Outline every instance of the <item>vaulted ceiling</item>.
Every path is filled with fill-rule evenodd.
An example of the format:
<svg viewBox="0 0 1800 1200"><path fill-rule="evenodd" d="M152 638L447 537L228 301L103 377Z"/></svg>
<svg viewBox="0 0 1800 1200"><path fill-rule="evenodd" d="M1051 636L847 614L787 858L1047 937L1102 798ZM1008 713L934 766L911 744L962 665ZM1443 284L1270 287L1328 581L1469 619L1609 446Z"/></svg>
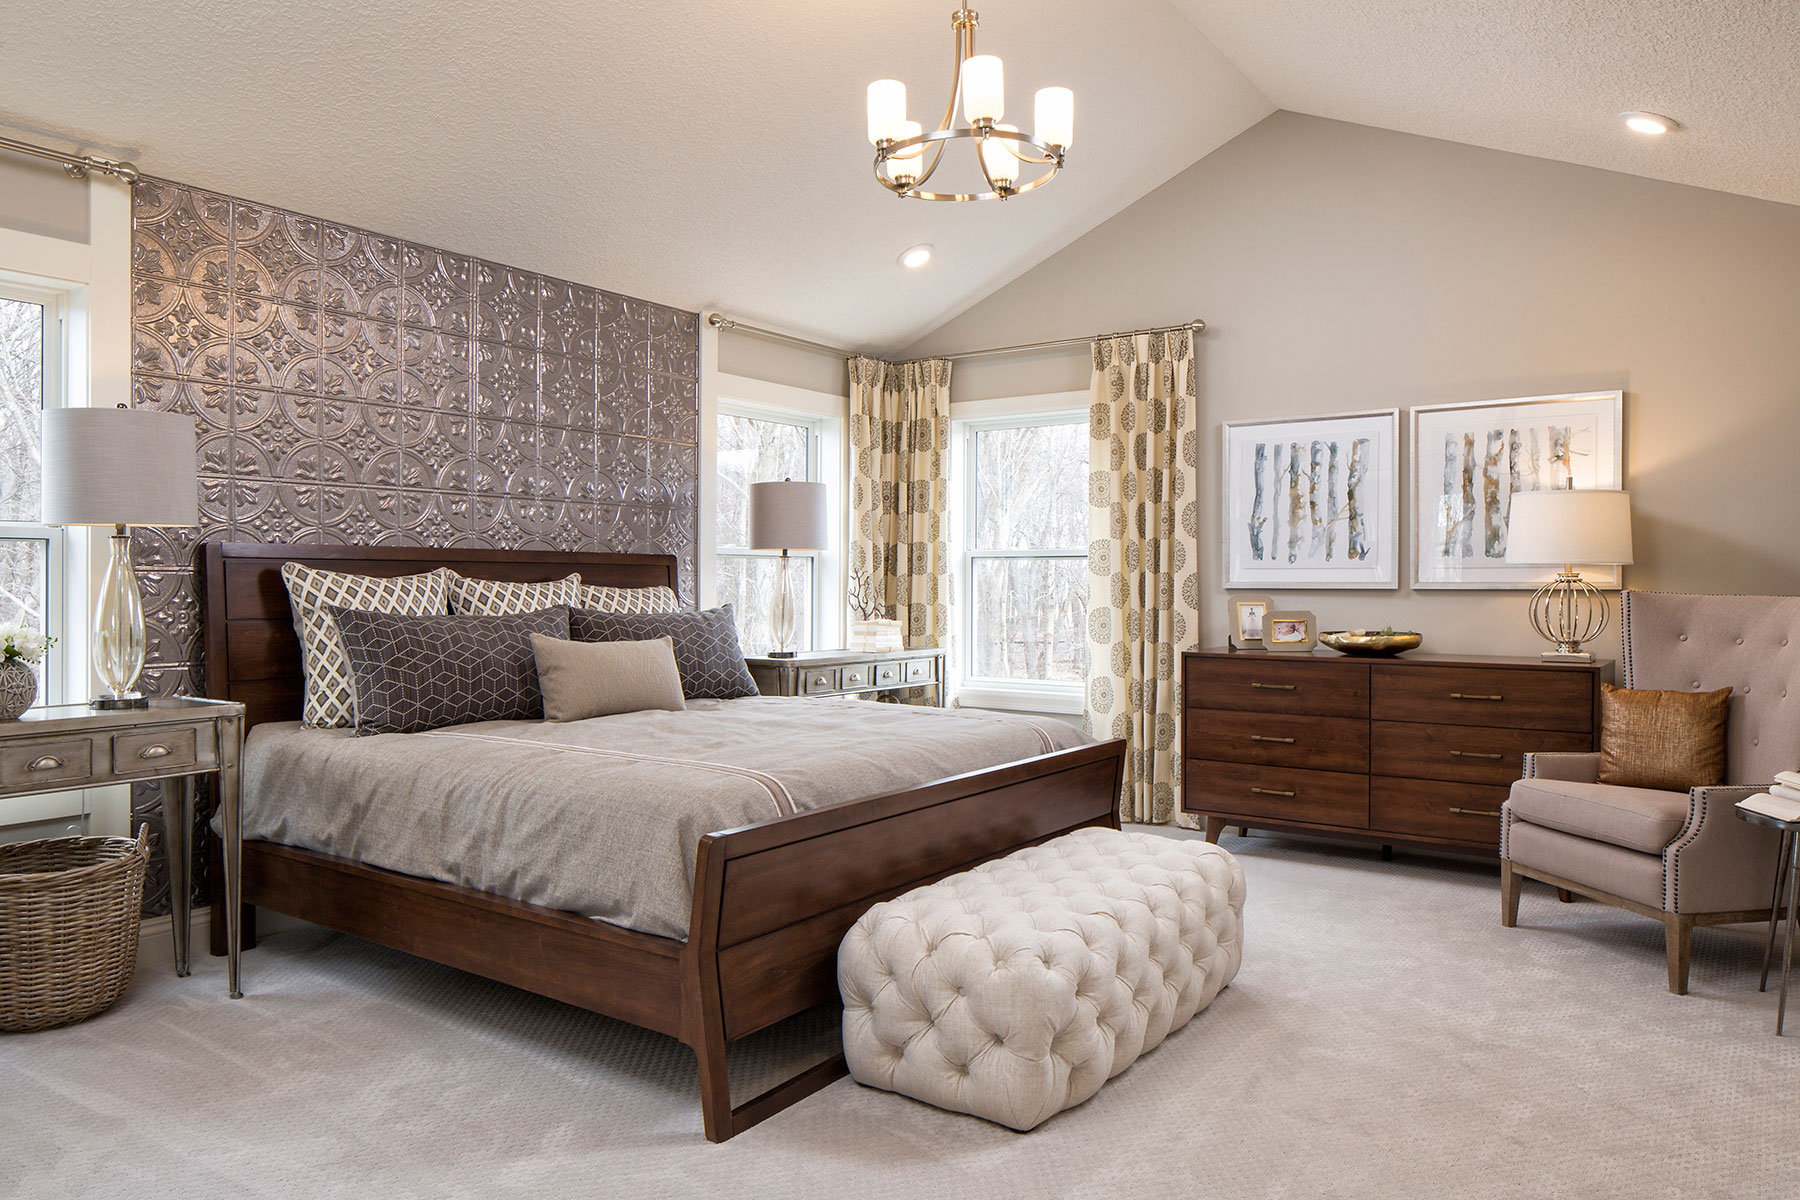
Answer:
<svg viewBox="0 0 1800 1200"><path fill-rule="evenodd" d="M367 4L365 0L319 0L281 12L257 0L91 0L84 4L15 6L8 16L0 122L27 136L135 159L149 172L689 308L711 307L878 351L902 346L1003 285L1279 107L1800 204L1800 5L1774 0L996 0L982 4L981 49L1005 58L1010 116L1026 118L1036 87L1063 83L1077 93L1077 134L1063 179L1008 204L936 205L897 201L873 183L862 108L865 83L889 75L908 83L911 115L932 125L949 88L951 4L905 0L536 1ZM1615 114L1629 107L1665 112L1683 127L1654 142L1623 134ZM937 247L933 265L910 273L895 264L900 250L923 241Z"/></svg>

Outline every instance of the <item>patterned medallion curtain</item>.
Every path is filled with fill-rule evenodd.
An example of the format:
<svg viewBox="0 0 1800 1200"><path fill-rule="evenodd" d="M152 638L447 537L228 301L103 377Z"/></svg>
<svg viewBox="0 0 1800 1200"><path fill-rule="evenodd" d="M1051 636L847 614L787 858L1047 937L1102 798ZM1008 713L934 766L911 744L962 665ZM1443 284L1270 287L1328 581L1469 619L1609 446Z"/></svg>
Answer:
<svg viewBox="0 0 1800 1200"><path fill-rule="evenodd" d="M1129 822L1164 823L1175 814L1182 766L1178 737L1178 652L1198 635L1197 517L1194 474L1199 460L1192 331L1105 337L1094 342L1090 434L1087 716L1094 736L1129 740L1120 816Z"/></svg>
<svg viewBox="0 0 1800 1200"><path fill-rule="evenodd" d="M907 648L943 646L948 636L947 458L951 364L942 358L892 364L860 356L850 359L852 464L852 529L849 563L853 572L868 572L893 616L902 622Z"/></svg>

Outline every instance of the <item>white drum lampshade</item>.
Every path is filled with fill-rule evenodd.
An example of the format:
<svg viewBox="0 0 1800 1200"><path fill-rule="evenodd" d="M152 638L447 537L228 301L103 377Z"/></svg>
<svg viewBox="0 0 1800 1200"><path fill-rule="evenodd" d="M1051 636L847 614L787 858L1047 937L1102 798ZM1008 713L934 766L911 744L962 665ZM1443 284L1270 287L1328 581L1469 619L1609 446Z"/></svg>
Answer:
<svg viewBox="0 0 1800 1200"><path fill-rule="evenodd" d="M774 657L792 657L797 624L797 601L789 558L790 550L826 550L829 536L825 485L821 483L785 480L750 484L749 494L750 549L781 550L779 586L772 606L771 620L778 646L771 652Z"/></svg>
<svg viewBox="0 0 1800 1200"><path fill-rule="evenodd" d="M1584 661L1592 658L1581 646L1595 639L1607 625L1610 609L1604 594L1581 577L1577 565L1626 565L1633 562L1632 528L1629 493L1619 490L1550 490L1515 493L1511 498L1508 524L1506 558L1509 563L1558 565L1560 569L1555 579L1533 594L1529 619L1537 632L1554 646L1544 658Z"/></svg>
<svg viewBox="0 0 1800 1200"><path fill-rule="evenodd" d="M43 415L42 464L42 521L54 525L112 526L111 555L98 597L94 625L93 665L105 689L92 703L105 708L142 707L148 700L135 690L147 647L140 593L130 561L129 526L191 526L198 523L195 424L183 414L121 408L69 408L46 410Z"/></svg>

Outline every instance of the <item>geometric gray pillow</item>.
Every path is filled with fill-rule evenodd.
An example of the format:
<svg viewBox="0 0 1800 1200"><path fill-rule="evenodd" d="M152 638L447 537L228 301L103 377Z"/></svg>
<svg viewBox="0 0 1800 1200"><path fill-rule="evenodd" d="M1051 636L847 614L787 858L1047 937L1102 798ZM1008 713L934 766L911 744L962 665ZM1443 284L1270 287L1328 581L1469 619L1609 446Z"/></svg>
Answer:
<svg viewBox="0 0 1800 1200"><path fill-rule="evenodd" d="M660 613L612 613L576 609L570 615L570 630L574 641L644 641L670 637L685 697L727 699L760 695L743 659L730 604L709 610Z"/></svg>
<svg viewBox="0 0 1800 1200"><path fill-rule="evenodd" d="M569 637L569 609L555 606L532 613L497 616L411 616L336 609L332 611L354 679L357 735L412 732L478 721L543 718L543 700L530 638L533 633L560 638Z"/></svg>

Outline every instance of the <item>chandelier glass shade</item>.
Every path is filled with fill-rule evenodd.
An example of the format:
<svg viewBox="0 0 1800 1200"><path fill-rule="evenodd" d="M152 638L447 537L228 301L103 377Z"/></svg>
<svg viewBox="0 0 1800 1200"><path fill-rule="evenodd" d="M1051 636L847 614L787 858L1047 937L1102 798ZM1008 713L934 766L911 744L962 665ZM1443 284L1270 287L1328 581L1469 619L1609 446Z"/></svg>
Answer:
<svg viewBox="0 0 1800 1200"><path fill-rule="evenodd" d="M952 13L956 68L943 118L929 134L919 122L906 119L906 85L886 78L869 84L867 95L868 137L876 149L874 164L877 182L902 198L952 202L1005 199L1048 183L1062 167L1073 133L1073 93L1066 87L1046 87L1035 93L1033 133L1027 134L1013 124L1004 124L1004 71L1000 57L974 52L978 13L965 8ZM988 190L966 192L924 190L941 163L947 145L962 138L973 142L975 163ZM1046 168L1021 183L1023 165Z"/></svg>

